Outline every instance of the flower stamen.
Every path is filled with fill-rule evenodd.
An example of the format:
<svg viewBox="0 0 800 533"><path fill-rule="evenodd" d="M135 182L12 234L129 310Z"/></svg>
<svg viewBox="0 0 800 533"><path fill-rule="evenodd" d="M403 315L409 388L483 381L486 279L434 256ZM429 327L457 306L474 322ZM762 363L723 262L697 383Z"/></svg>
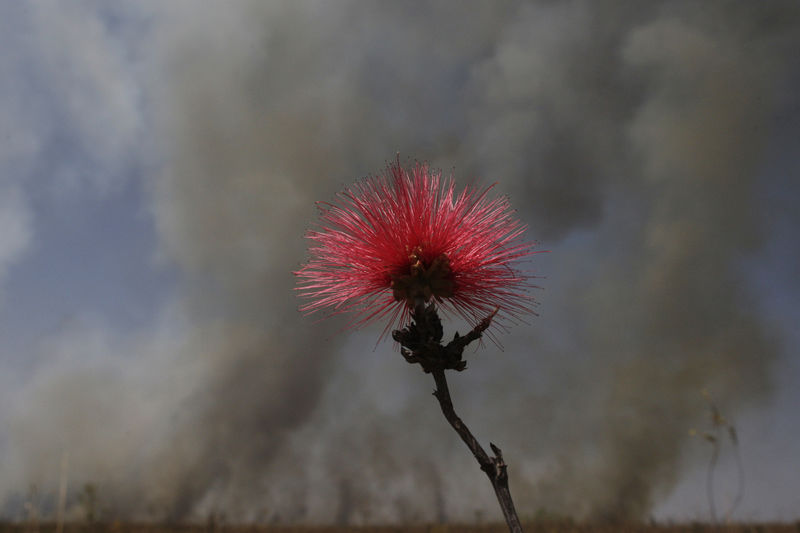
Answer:
<svg viewBox="0 0 800 533"><path fill-rule="evenodd" d="M427 303L433 298L439 299L453 297L455 290L455 283L449 261L445 254L441 254L435 258L427 265L422 260L422 247L416 246L408 256L409 264L407 272L391 273L391 287L394 300L400 302L407 302L411 307L418 298Z"/></svg>

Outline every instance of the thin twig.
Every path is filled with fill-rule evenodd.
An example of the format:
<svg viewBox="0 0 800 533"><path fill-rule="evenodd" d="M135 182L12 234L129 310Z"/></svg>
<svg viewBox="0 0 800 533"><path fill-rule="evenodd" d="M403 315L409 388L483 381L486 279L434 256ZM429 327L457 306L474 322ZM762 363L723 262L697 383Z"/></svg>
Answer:
<svg viewBox="0 0 800 533"><path fill-rule="evenodd" d="M719 440L718 436L707 435L706 438L713 444L712 453L707 472L707 496L709 505L712 525L717 523L714 490L714 470L715 470L719 454Z"/></svg>
<svg viewBox="0 0 800 533"><path fill-rule="evenodd" d="M443 368L432 371L436 386L435 396L439 402L444 416L459 435L470 450L489 479L495 492L511 533L522 533L522 528L511 497L508 484L507 467L503 459L501 450L495 445L490 443L494 456L490 457L476 439L454 410Z"/></svg>
<svg viewBox="0 0 800 533"><path fill-rule="evenodd" d="M496 494L510 531L514 533L521 533L522 529L510 493L508 485L507 468L499 448L490 443L494 456L490 457L481 446L460 418L455 414L445 375L447 369L462 371L466 368L466 363L463 359L464 348L470 343L480 338L491 322L497 311L495 311L479 323L463 337L456 333L452 341L445 346L442 345L443 329L435 305L426 303L418 298L411 313L412 323L400 330L393 331L392 336L401 346L401 353L408 363L420 365L424 372L433 374L436 384L435 395L439 402L445 417L466 444L491 482Z"/></svg>
<svg viewBox="0 0 800 533"><path fill-rule="evenodd" d="M737 467L737 489L735 497L731 506L725 515L724 520L727 524L730 520L730 518L737 508L743 499L745 482L744 471L741 455L739 450L737 433L733 425L729 423L728 428L729 436L733 446L733 452L735 456Z"/></svg>

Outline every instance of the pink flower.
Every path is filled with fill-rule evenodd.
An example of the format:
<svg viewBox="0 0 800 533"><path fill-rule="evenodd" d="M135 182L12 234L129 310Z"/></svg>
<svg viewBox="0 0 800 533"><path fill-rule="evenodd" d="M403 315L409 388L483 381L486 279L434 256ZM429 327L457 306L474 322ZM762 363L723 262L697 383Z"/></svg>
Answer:
<svg viewBox="0 0 800 533"><path fill-rule="evenodd" d="M334 314L349 312L355 315L351 325L357 327L378 319L389 319L384 334L394 325L407 323L416 301L435 302L445 313L456 312L473 326L497 310L499 319L519 320L522 315L532 313L533 298L528 293L531 277L516 268L515 261L532 254L532 244L519 240L526 227L512 217L512 211L505 197L489 199L490 186L483 191L467 188L457 195L453 181L419 163L408 169L401 168L399 161L388 167L386 174L366 179L338 194L338 204L320 203L320 228L308 232L310 259L297 273L299 294L309 300L299 308L306 314L326 310Z"/></svg>

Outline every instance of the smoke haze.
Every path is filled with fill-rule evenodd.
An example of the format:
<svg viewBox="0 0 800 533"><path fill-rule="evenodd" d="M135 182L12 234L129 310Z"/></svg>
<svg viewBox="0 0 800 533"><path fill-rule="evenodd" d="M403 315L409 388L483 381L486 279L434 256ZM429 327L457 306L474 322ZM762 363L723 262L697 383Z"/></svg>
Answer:
<svg viewBox="0 0 800 533"><path fill-rule="evenodd" d="M766 144L800 41L800 9L795 2L432 2L239 2L231 3L172 3L127 8L143 21L136 41L136 81L147 124L129 128L154 159L145 186L159 244L158 259L178 271L175 293L153 329L122 340L89 326L68 327L40 350L49 354L0 419L9 430L3 440L0 492L10 503L31 483L56 487L60 454L68 450L72 487L96 482L108 515L132 518L200 519L222 511L232 520L368 522L459 519L497 516L491 488L438 411L429 378L405 363L389 342L375 346L379 330L337 334L343 321L318 322L299 316L291 272L305 259L304 232L316 217L313 201L327 199L355 179L380 171L396 152L451 170L460 184L497 182L550 254L536 256L534 271L544 276L539 317L504 336L505 353L488 346L468 354L469 370L451 378L456 409L485 445L490 439L502 447L510 466L512 492L523 517L541 509L586 518L646 518L681 479L688 429L702 424L706 414L700 391L707 387L726 413L768 398L779 343L761 318L741 264L765 243L764 213L756 193ZM27 239L24 226L0 240L0 269Z"/></svg>

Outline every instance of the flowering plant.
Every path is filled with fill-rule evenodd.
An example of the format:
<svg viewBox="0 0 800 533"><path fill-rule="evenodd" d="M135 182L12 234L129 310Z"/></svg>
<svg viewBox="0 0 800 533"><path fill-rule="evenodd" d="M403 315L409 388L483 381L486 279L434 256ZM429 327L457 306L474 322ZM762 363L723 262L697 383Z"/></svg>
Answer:
<svg viewBox="0 0 800 533"><path fill-rule="evenodd" d="M529 277L515 267L515 261L532 253L532 244L519 241L526 227L516 220L506 197L488 198L491 187L481 190L467 188L456 195L454 182L420 162L407 171L397 162L389 167L389 174L367 179L340 193L338 205L319 202L321 228L309 232L311 259L297 272L299 293L310 300L299 308L306 313L328 310L334 313L353 312L356 317L351 324L359 326L378 319L389 318L384 334L394 325L407 323L415 304L436 302L443 311L457 313L474 326L495 311L500 319L519 320L522 315L531 313L532 298L526 292L531 286Z"/></svg>
<svg viewBox="0 0 800 533"><path fill-rule="evenodd" d="M531 277L516 268L516 261L533 253L531 244L519 240L526 227L515 219L506 198L488 198L491 187L481 190L467 188L457 195L452 179L444 179L425 164L416 163L411 169L402 168L398 160L386 173L363 181L339 194L337 203L320 203L320 228L309 232L311 259L296 272L299 294L309 300L299 308L306 314L324 310L334 313L354 312L353 327L388 318L384 334L395 325L406 325L391 332L405 359L433 375L436 385L435 395L446 418L469 448L490 480L511 532L522 532L508 487L507 468L500 449L491 443L492 457L487 454L454 410L444 371L466 369L462 351L500 319L520 320L521 316L532 312L533 299L528 295ZM474 328L463 337L456 333L452 341L442 345L443 329L438 313L438 309L462 315Z"/></svg>

